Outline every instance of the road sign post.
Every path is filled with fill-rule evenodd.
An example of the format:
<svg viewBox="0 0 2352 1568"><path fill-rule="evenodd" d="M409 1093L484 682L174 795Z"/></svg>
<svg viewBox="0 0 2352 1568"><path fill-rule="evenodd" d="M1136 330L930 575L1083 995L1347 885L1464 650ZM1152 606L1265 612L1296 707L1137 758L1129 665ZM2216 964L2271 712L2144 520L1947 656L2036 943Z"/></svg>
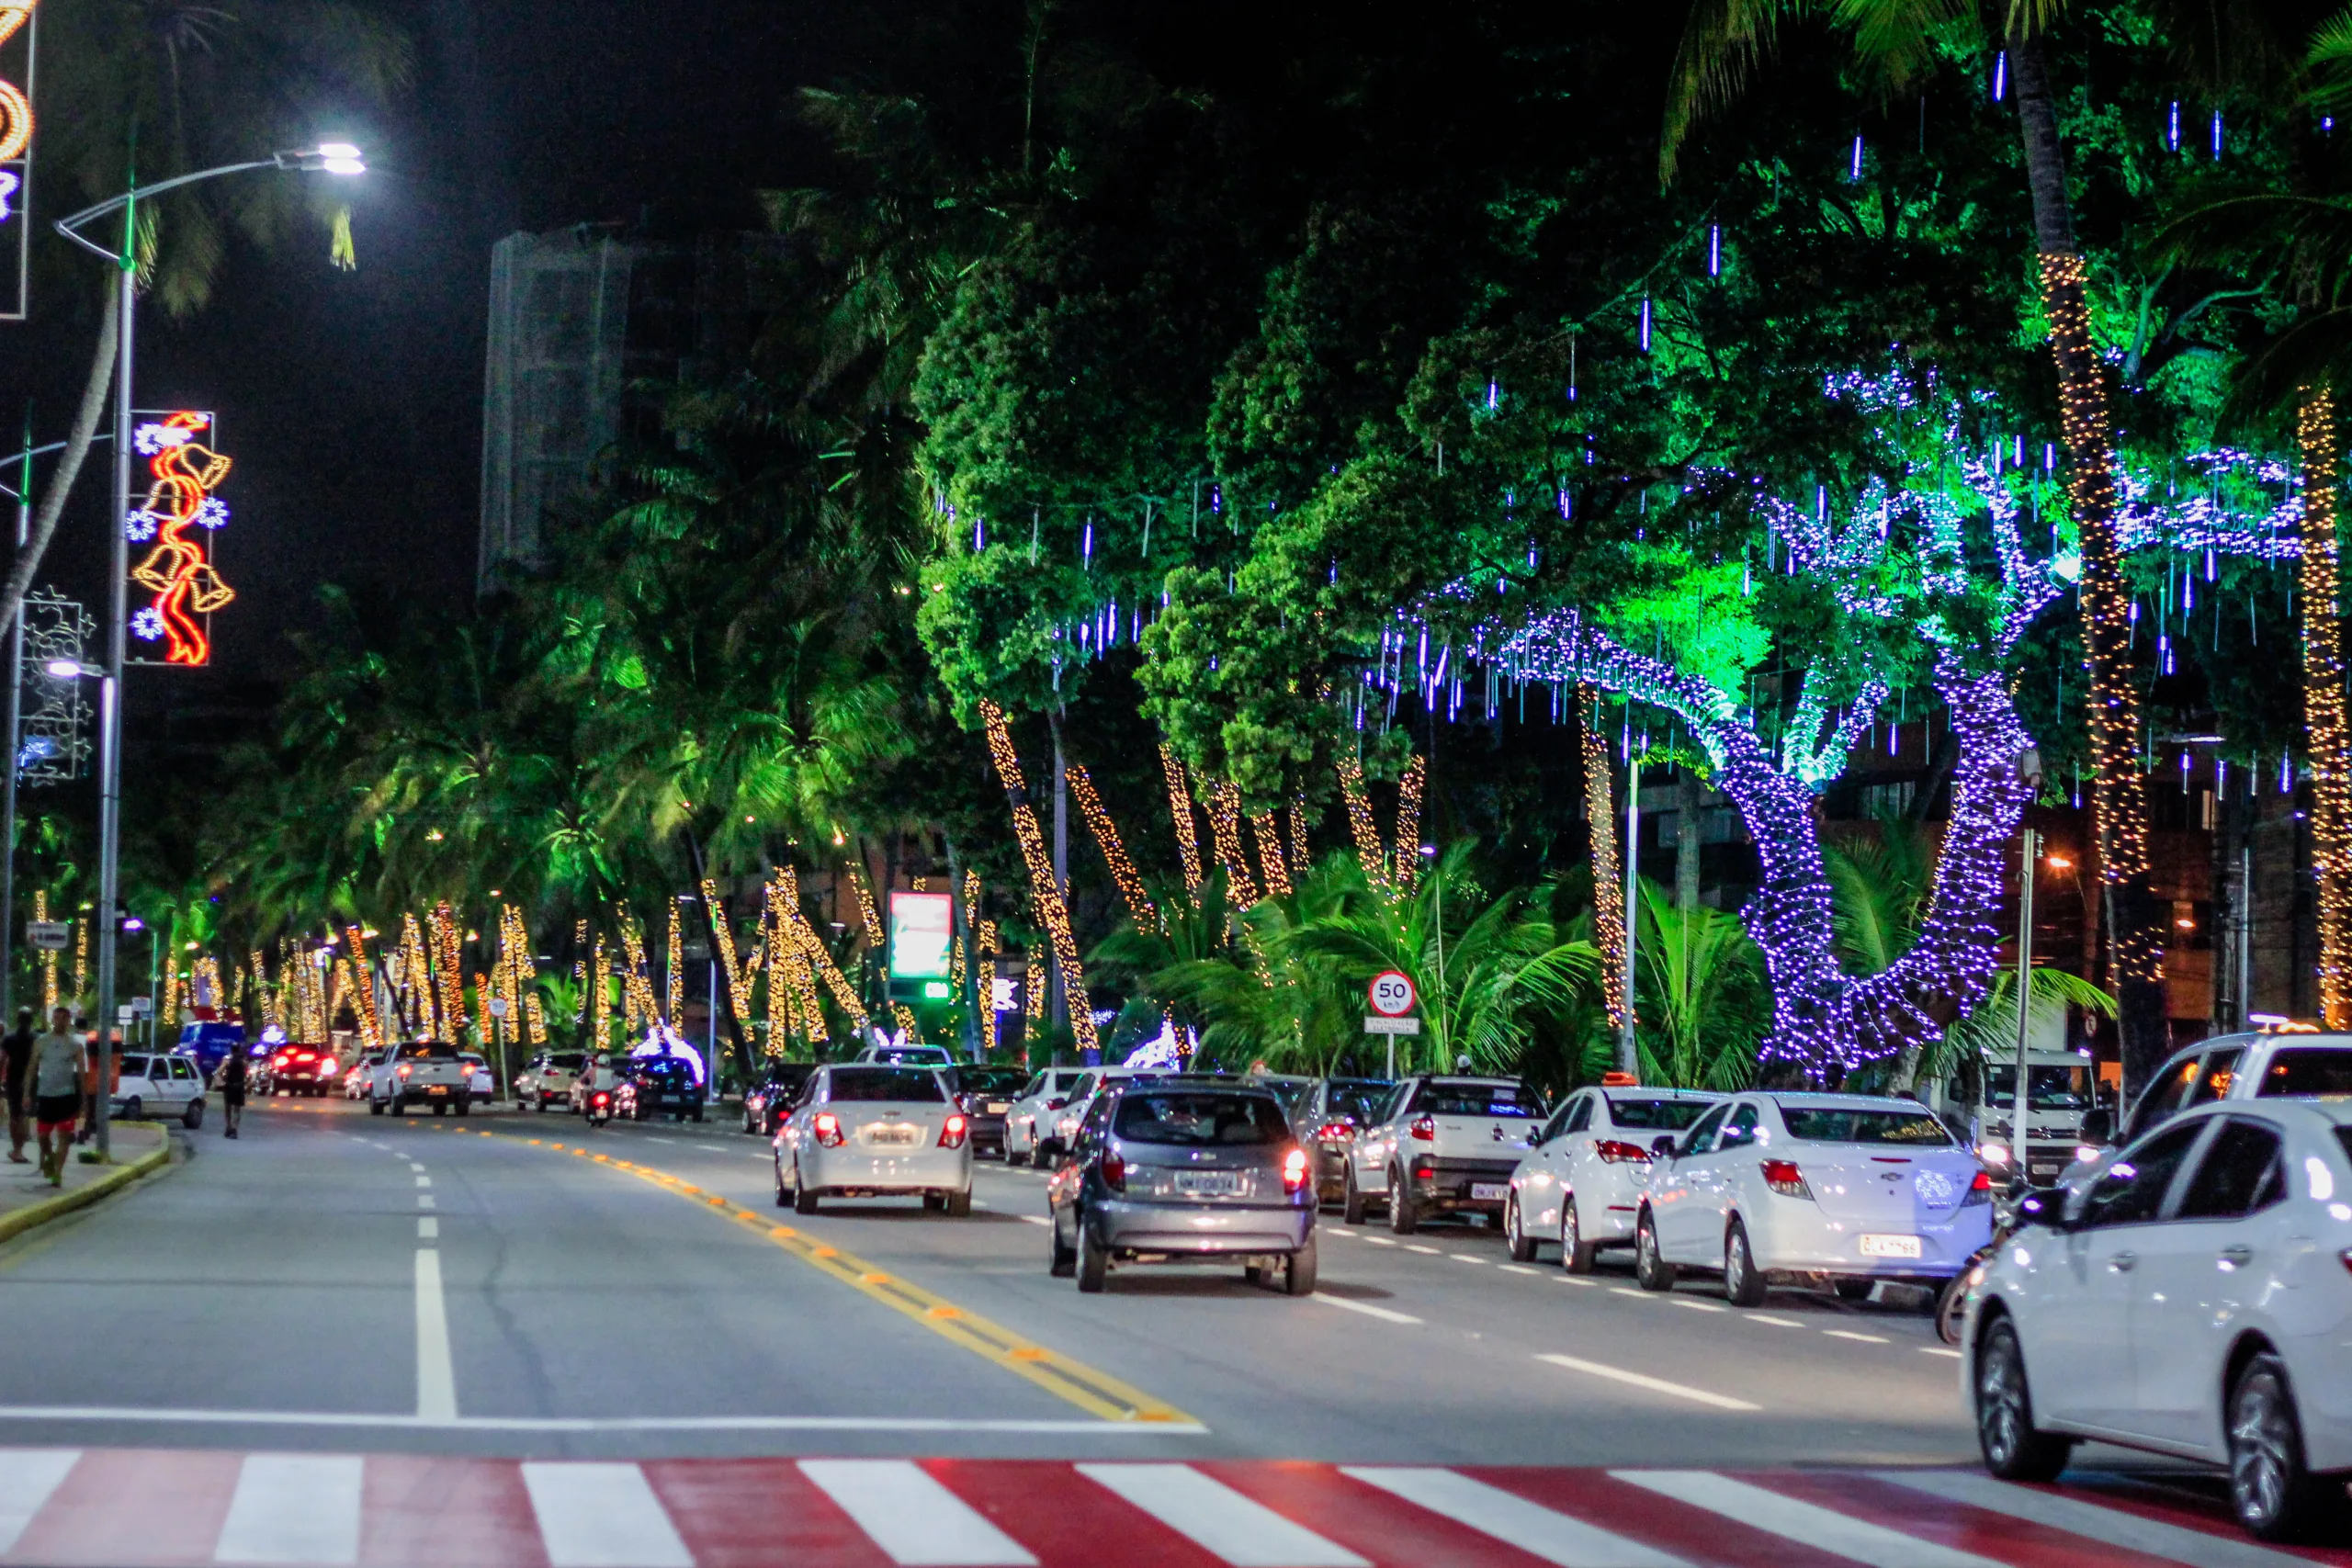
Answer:
<svg viewBox="0 0 2352 1568"><path fill-rule="evenodd" d="M1369 984L1367 993L1372 1014L1365 1019L1365 1032L1386 1038L1386 1077L1393 1082L1396 1077L1396 1040L1398 1035L1418 1035L1422 1032L1419 1019L1408 1016L1417 1005L1417 990L1411 978L1402 972L1391 969L1374 976Z"/></svg>
<svg viewBox="0 0 2352 1568"><path fill-rule="evenodd" d="M71 927L68 921L32 921L28 924L28 940L30 946L38 950L62 952L70 945Z"/></svg>

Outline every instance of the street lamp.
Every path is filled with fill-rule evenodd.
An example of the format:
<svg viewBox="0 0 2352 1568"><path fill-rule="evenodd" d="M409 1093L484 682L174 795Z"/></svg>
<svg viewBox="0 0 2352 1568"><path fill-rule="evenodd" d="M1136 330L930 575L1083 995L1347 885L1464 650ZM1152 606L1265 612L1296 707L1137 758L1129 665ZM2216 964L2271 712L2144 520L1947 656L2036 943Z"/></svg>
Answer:
<svg viewBox="0 0 2352 1568"><path fill-rule="evenodd" d="M260 170L312 171L349 176L366 172L358 148L339 141L187 174L149 186L130 190L55 221L57 232L117 268L119 331L114 440L116 502L109 524L111 576L106 661L102 674L100 714L100 882L98 898L97 1029L95 1065L99 1084L108 1083L113 1025L119 856L120 696L127 619L128 541L123 520L130 506L131 483L133 332L137 267L135 245L137 203L176 188L227 175ZM85 226L119 210L124 217L119 252L94 243L81 231ZM92 1118L100 1158L110 1154L108 1096L95 1095ZM77 663L74 674L90 672Z"/></svg>

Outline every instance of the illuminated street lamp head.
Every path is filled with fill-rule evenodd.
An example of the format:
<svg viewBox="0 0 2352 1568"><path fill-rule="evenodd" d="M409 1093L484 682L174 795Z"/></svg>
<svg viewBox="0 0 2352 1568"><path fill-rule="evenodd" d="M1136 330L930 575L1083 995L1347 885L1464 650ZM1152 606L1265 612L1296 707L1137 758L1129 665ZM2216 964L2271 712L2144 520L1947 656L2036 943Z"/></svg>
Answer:
<svg viewBox="0 0 2352 1568"><path fill-rule="evenodd" d="M46 672L53 678L63 680L100 676L105 673L102 668L86 662L66 659L55 659L47 661L44 666Z"/></svg>
<svg viewBox="0 0 2352 1568"><path fill-rule="evenodd" d="M357 175L367 171L360 149L348 141L323 142L315 148L279 152L274 156L280 168L322 172L340 175Z"/></svg>

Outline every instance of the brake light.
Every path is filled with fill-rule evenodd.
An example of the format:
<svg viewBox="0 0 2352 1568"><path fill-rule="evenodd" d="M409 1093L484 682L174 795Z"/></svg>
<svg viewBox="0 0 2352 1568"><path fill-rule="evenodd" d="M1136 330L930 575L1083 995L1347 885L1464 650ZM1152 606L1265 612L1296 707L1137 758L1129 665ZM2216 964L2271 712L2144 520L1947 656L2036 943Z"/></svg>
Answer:
<svg viewBox="0 0 2352 1568"><path fill-rule="evenodd" d="M1124 1192L1125 1188L1126 1166L1123 1156L1114 1151L1104 1155L1099 1166L1103 1181L1113 1190Z"/></svg>
<svg viewBox="0 0 2352 1568"><path fill-rule="evenodd" d="M1308 1163L1306 1150L1294 1147L1284 1156L1283 1167L1283 1181L1285 1193L1295 1194L1304 1190L1308 1178Z"/></svg>
<svg viewBox="0 0 2352 1568"><path fill-rule="evenodd" d="M1810 1200L1813 1196L1797 1165L1792 1161L1773 1159L1761 1162L1760 1168L1768 1188L1778 1195Z"/></svg>
<svg viewBox="0 0 2352 1568"><path fill-rule="evenodd" d="M1628 1163L1648 1163L1652 1156L1648 1150L1635 1144L1613 1140L1600 1140L1595 1144L1595 1153L1601 1161L1611 1164Z"/></svg>
<svg viewBox="0 0 2352 1568"><path fill-rule="evenodd" d="M1353 1136L1354 1129L1351 1123L1345 1122L1332 1122L1317 1128L1313 1135L1315 1141L1340 1142L1348 1140Z"/></svg>
<svg viewBox="0 0 2352 1568"><path fill-rule="evenodd" d="M1067 1102L1064 1099L1054 1098L1045 1100L1044 1109L1047 1111L1056 1111L1063 1108Z"/></svg>
<svg viewBox="0 0 2352 1568"><path fill-rule="evenodd" d="M1430 1116L1424 1115L1415 1119L1408 1126L1408 1134L1412 1139L1423 1141L1434 1141L1434 1122Z"/></svg>
<svg viewBox="0 0 2352 1568"><path fill-rule="evenodd" d="M820 1145L830 1147L841 1145L844 1141L844 1134L837 1114L828 1111L820 1111L812 1119L812 1128Z"/></svg>
<svg viewBox="0 0 2352 1568"><path fill-rule="evenodd" d="M1991 1201L1993 1184L1989 1172L1980 1168L1974 1175L1962 1203L1962 1207L1986 1204Z"/></svg>
<svg viewBox="0 0 2352 1568"><path fill-rule="evenodd" d="M603 1091L598 1091L594 1097L594 1103L599 1107L605 1106L609 1102L610 1095Z"/></svg>
<svg viewBox="0 0 2352 1568"><path fill-rule="evenodd" d="M402 1064L397 1067L397 1075L404 1078L410 1077L413 1071L412 1065Z"/></svg>
<svg viewBox="0 0 2352 1568"><path fill-rule="evenodd" d="M968 1119L965 1114L956 1113L948 1116L943 1124L938 1141L938 1146L944 1148L956 1148L964 1145L968 1132Z"/></svg>

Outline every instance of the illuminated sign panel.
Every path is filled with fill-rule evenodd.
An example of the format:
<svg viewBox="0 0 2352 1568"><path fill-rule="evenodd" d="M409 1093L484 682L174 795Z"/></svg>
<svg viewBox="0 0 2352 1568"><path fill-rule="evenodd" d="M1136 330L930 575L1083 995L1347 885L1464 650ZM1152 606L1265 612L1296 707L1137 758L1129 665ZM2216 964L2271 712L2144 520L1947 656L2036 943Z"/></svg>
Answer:
<svg viewBox="0 0 2352 1568"><path fill-rule="evenodd" d="M890 995L894 1000L937 1001L952 998L952 895L892 891L888 897L888 965Z"/></svg>
<svg viewBox="0 0 2352 1568"><path fill-rule="evenodd" d="M23 321L27 309L30 219L28 211L33 145L34 0L0 0L0 321Z"/></svg>
<svg viewBox="0 0 2352 1568"><path fill-rule="evenodd" d="M212 564L213 536L229 519L229 508L215 493L229 471L232 461L203 443L215 436L214 417L206 412L177 411L138 414L134 419L133 453L146 463L151 484L143 501L126 509L123 525L132 549L130 662L195 668L210 662L210 615L235 597Z"/></svg>

